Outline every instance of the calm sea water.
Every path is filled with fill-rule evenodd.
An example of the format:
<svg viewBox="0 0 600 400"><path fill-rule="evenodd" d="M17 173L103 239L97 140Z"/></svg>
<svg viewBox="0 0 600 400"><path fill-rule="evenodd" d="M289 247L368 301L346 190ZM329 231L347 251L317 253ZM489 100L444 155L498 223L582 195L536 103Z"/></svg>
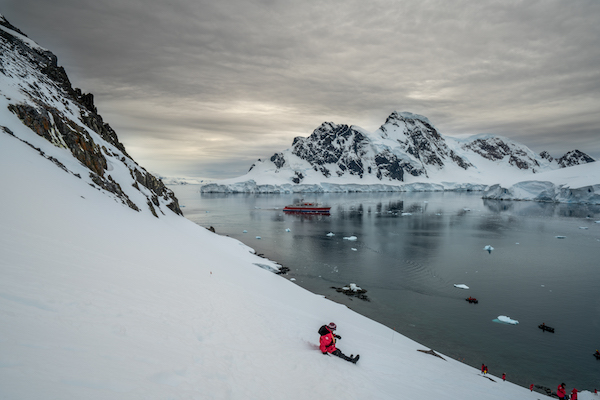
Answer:
<svg viewBox="0 0 600 400"><path fill-rule="evenodd" d="M294 279L298 285L336 301L409 337L426 346L477 368L484 362L493 375L507 374L507 380L528 387L532 383L553 388L563 382L580 390L600 388L600 362L591 355L600 345L600 222L600 207L528 202L505 202L482 200L480 193L384 193L366 194L234 195L200 194L198 186L170 186L179 199L186 217L201 226L213 226L217 233L234 237L291 270L282 279ZM307 201L319 201L332 207L330 216L284 215L282 208L303 198ZM368 291L369 302L350 298L331 289L354 283ZM492 321L502 314L520 322L517 326ZM542 332L537 326L543 322L556 329L555 334ZM477 297L479 304L470 304L464 300L469 296ZM470 290L456 289L453 284L466 284ZM486 244L495 248L491 253L484 250ZM356 235L357 241L344 240Z"/></svg>

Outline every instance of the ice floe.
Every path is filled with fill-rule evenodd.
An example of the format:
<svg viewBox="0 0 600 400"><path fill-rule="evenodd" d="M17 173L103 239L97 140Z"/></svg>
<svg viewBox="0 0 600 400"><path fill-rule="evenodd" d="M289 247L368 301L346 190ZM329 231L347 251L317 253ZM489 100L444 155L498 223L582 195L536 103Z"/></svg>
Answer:
<svg viewBox="0 0 600 400"><path fill-rule="evenodd" d="M355 236L351 236L347 237L343 237L344 240L352 241L356 241L357 239L357 237Z"/></svg>
<svg viewBox="0 0 600 400"><path fill-rule="evenodd" d="M331 232L330 232L325 235L329 237L335 236L335 234Z"/></svg>
<svg viewBox="0 0 600 400"><path fill-rule="evenodd" d="M516 320L511 319L510 317L501 315L497 317L497 321L502 323L514 325L518 324L519 322Z"/></svg>
<svg viewBox="0 0 600 400"><path fill-rule="evenodd" d="M469 289L469 287L467 285L463 284L454 284L454 287L462 289Z"/></svg>

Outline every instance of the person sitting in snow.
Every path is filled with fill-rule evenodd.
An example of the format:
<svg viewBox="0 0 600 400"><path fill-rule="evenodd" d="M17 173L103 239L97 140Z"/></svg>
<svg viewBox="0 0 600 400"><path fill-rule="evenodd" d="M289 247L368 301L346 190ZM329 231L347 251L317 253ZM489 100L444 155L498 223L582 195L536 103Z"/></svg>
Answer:
<svg viewBox="0 0 600 400"><path fill-rule="evenodd" d="M562 383L562 384L558 386L557 391L556 393L559 399L564 399L566 395L565 383Z"/></svg>
<svg viewBox="0 0 600 400"><path fill-rule="evenodd" d="M332 354L351 362L356 363L359 358L359 354L355 357L351 356L349 357L343 354L340 350L335 347L336 339L341 339L341 336L334 334L334 332L336 329L336 324L332 322L327 325L323 325L319 330L320 338L320 349L324 355Z"/></svg>

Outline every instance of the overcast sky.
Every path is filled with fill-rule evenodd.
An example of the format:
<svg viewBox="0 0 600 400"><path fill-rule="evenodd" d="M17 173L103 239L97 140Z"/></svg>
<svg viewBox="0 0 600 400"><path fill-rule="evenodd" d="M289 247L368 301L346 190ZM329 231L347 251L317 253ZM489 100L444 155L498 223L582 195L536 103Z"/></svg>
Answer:
<svg viewBox="0 0 600 400"><path fill-rule="evenodd" d="M295 136L307 136L324 121L352 125L375 131L392 111L409 111L427 116L443 135L451 136L490 133L511 137L538 152L546 149L555 157L577 148L600 160L600 1L531 1L473 1L301 0L0 0L0 13L32 39L57 55L75 87L94 94L99 113L115 130L129 152L144 168L164 176L222 178L243 175L254 161L290 147Z"/></svg>

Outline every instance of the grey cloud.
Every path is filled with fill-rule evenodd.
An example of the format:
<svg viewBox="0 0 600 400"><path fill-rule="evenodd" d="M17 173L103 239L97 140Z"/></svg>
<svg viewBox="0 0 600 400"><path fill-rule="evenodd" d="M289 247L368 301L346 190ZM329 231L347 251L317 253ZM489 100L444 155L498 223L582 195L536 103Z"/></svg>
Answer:
<svg viewBox="0 0 600 400"><path fill-rule="evenodd" d="M9 2L3 14L32 38L56 53L76 86L94 93L99 110L128 147L136 148L152 170L152 153L173 171L200 168L196 174L202 176L219 171L220 176L239 176L250 167L239 163L262 153L263 158L290 145L294 136L306 136L323 121L357 125L374 131L393 110L410 111L428 116L444 135L489 132L506 135L541 152L542 146L564 152L577 143L593 156L600 158L599 128L600 90L600 3L596 1L417 1L216 1L178 0L173 1L61 0L50 2L22 0ZM169 154L150 148L158 139L169 143Z"/></svg>

